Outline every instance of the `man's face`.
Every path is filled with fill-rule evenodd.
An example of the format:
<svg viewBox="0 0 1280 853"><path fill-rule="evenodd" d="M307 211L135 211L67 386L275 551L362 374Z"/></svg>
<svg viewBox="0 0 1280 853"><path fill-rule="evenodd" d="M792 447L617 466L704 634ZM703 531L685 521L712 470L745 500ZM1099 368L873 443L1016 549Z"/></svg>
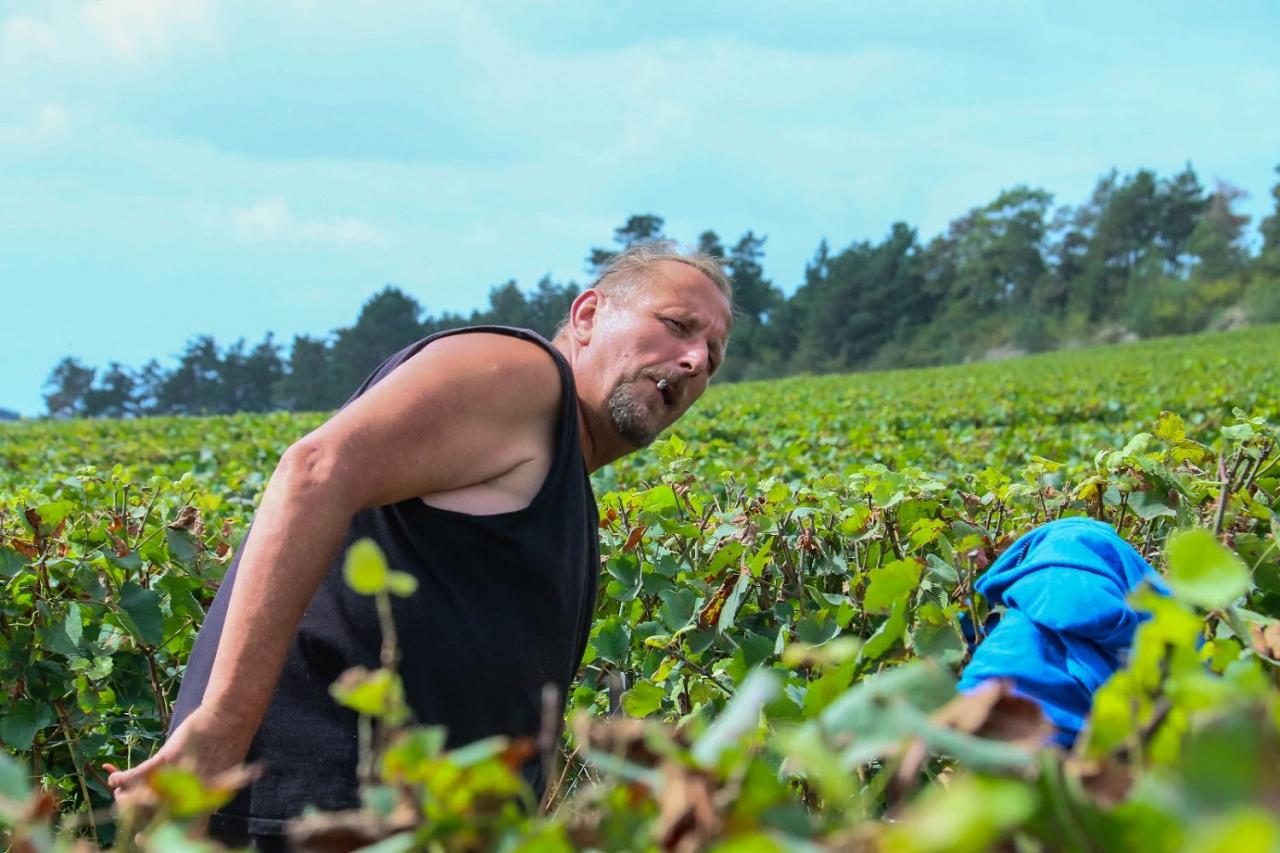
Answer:
<svg viewBox="0 0 1280 853"><path fill-rule="evenodd" d="M731 320L728 298L704 275L690 265L669 261L660 263L652 272L652 280L635 284L628 294L605 297L599 309L591 347L610 380L606 401L609 417L621 438L637 448L646 445L698 400L723 358Z"/></svg>

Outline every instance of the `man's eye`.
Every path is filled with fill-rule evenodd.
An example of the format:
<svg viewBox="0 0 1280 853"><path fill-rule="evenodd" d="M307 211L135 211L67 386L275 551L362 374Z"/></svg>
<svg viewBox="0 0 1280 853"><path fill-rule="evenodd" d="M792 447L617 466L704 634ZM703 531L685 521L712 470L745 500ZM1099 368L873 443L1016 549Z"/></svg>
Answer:
<svg viewBox="0 0 1280 853"><path fill-rule="evenodd" d="M670 317L662 317L663 321L671 328L675 329L676 331L683 332L687 329L687 325L680 321Z"/></svg>

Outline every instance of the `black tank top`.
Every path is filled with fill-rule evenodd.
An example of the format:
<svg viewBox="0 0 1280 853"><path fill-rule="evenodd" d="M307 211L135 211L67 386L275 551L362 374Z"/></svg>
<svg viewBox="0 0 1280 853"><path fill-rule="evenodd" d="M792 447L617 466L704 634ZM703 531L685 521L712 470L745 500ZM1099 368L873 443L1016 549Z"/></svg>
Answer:
<svg viewBox="0 0 1280 853"><path fill-rule="evenodd" d="M516 336L545 348L560 369L562 397L552 465L543 485L528 508L482 517L432 507L417 498L359 512L349 525L342 551L362 536L378 541L392 568L414 573L420 586L409 599L392 598L406 697L418 723L446 725L450 748L490 735L537 735L540 725L542 687L551 682L564 694L577 670L587 641L595 601L598 569L598 513L582 455L573 375L567 361L551 344L531 331L501 327L475 327L445 332L421 340L388 359L358 390L353 400L431 342L449 334L485 332ZM357 716L332 700L327 688L349 666L379 666L380 633L373 600L346 588L340 555L326 574L302 618L268 710L246 760L262 764L265 773L214 817L210 829L220 833L275 834L310 804L326 811L357 807ZM207 684L239 562L237 554L199 633L175 705L170 733L199 705ZM526 771L536 790L543 786L535 762Z"/></svg>

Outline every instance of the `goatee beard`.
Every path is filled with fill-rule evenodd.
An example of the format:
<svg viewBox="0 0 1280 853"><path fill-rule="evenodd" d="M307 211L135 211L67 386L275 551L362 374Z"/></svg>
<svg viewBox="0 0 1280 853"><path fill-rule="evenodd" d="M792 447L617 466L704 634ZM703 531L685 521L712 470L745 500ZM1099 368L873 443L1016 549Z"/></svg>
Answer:
<svg viewBox="0 0 1280 853"><path fill-rule="evenodd" d="M611 419L619 435L630 444L638 448L645 447L654 441L663 428L658 424L653 422L650 410L635 392L637 383L643 380L640 376L629 380L619 382L610 394L607 402Z"/></svg>

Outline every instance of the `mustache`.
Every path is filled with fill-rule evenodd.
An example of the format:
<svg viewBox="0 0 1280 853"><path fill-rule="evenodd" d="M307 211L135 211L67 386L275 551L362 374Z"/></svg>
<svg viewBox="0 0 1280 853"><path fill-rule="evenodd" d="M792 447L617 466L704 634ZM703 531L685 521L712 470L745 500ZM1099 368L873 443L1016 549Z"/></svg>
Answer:
<svg viewBox="0 0 1280 853"><path fill-rule="evenodd" d="M654 381L657 385L658 390L662 392L669 392L674 400L680 400L683 396L686 383L685 378L673 373L655 370L647 370L640 373L635 379Z"/></svg>

